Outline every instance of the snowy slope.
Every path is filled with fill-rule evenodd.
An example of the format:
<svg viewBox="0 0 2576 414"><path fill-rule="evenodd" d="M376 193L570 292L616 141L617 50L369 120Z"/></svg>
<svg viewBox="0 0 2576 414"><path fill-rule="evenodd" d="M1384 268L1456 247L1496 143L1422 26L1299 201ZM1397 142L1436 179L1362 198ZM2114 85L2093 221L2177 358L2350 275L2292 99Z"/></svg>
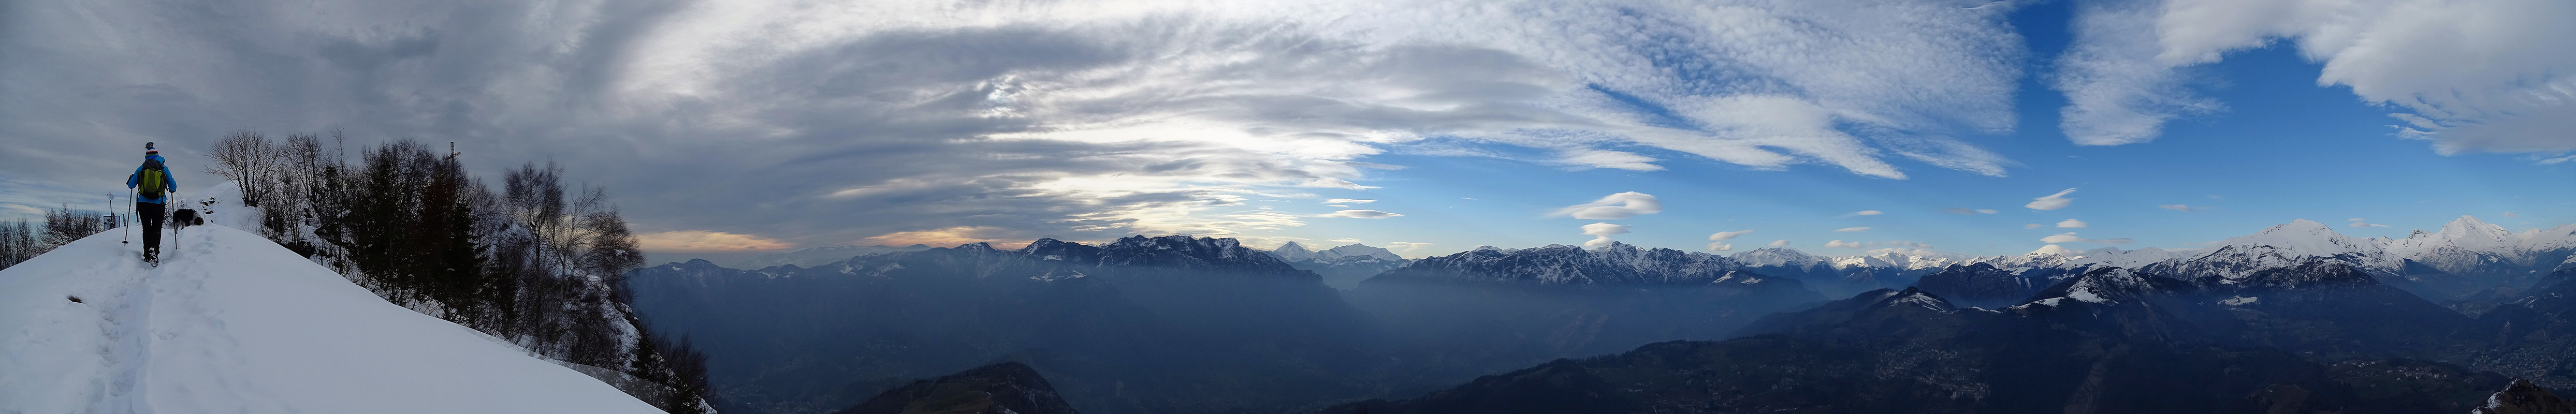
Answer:
<svg viewBox="0 0 2576 414"><path fill-rule="evenodd" d="M120 232L107 232L75 242L0 273L0 413L302 412L307 413L658 413L656 409L590 377L543 360L470 329L398 307L256 235L220 226L190 227L184 236L166 239L164 264L156 269L134 260L139 244L119 244Z"/></svg>

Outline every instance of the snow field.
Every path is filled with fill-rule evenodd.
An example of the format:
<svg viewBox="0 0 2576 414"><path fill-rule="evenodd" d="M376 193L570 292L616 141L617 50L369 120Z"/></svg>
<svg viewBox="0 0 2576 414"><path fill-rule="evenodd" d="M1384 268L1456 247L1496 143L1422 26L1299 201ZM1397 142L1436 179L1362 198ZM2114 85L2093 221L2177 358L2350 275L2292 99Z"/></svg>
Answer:
<svg viewBox="0 0 2576 414"><path fill-rule="evenodd" d="M164 240L163 264L156 268L139 262L140 236L131 244L119 243L120 231L105 231L0 272L0 413L184 413L213 412L308 413L658 413L656 409L590 377L546 361L476 331L394 305L255 234L220 226L201 226Z"/></svg>

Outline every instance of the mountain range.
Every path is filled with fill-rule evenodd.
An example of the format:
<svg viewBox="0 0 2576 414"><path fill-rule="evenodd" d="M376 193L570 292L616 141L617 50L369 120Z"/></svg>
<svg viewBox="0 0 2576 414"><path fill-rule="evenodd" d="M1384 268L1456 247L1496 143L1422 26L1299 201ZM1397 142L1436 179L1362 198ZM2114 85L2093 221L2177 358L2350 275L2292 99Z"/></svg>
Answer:
<svg viewBox="0 0 2576 414"><path fill-rule="evenodd" d="M2476 320L2378 282L2367 268L2322 259L2223 278L2192 278L2105 267L2068 277L2002 310L1960 305L1919 289L1873 291L1799 311L1774 314L1729 341L1663 341L1618 354L1552 361L1400 400L1372 400L1331 407L1326 413L1723 413L2075 412L2090 413L2340 413L2517 412L2566 409L2543 385L2569 386L2564 332L2513 333L2514 323ZM2570 324L2563 299L2576 292L2576 269L2551 274L2529 302L2548 315L2519 322L2556 328ZM2554 355L2519 351L2523 346L2542 346Z"/></svg>
<svg viewBox="0 0 2576 414"><path fill-rule="evenodd" d="M1385 249L1356 243L1319 251L1308 250L1301 244L1291 241L1269 251L1274 256L1289 263L1292 267L1317 274L1326 285L1339 289L1347 290L1355 288L1363 280L1404 265L1411 261Z"/></svg>
<svg viewBox="0 0 2576 414"><path fill-rule="evenodd" d="M1550 412L1547 407L1613 407L1588 412L1744 412L1805 407L1814 412L2021 412L2373 412L2464 411L2516 377L2545 388L2576 388L2576 274L2554 271L2567 263L2576 226L2514 232L2466 216L2437 230L2397 239L2346 237L2315 221L2299 220L2191 249L2067 249L2054 244L2020 255L1968 256L1917 250L1883 250L1856 256L1824 256L1781 247L1724 255L1625 245L1478 249L1410 260L1361 244L1316 251L1294 243L1264 252L1229 239L1136 236L1098 244L1042 240L1012 251L981 244L859 256L824 265L735 270L700 261L651 267L632 273L636 307L660 328L690 335L707 350L726 412L819 412L847 408L912 381L1001 362L1020 363L1049 378L1069 406L1093 413L1220 412Z"/></svg>

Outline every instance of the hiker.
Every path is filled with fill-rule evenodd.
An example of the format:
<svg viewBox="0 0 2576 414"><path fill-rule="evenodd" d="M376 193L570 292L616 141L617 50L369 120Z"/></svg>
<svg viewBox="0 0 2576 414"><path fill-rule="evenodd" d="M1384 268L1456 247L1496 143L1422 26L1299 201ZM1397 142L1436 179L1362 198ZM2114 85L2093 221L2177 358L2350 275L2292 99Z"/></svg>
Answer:
<svg viewBox="0 0 2576 414"><path fill-rule="evenodd" d="M147 142L145 160L129 178L127 185L134 190L135 215L144 227L143 238L144 246L143 257L146 262L157 263L161 227L166 216L165 207L169 194L178 193L177 186L166 165L166 161L154 147L154 143Z"/></svg>

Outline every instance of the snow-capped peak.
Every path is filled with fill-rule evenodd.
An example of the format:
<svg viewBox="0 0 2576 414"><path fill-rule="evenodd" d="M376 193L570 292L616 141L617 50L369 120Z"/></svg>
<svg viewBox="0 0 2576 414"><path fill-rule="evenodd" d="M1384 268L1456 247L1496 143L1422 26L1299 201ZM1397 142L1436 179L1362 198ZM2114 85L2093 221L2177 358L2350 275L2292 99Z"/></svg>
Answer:
<svg viewBox="0 0 2576 414"><path fill-rule="evenodd" d="M1826 258L1813 255L1794 249L1782 247L1765 247L1742 252L1729 257L1734 260L1748 266L1777 266L1806 267L1828 262Z"/></svg>
<svg viewBox="0 0 2576 414"><path fill-rule="evenodd" d="M1326 260L1336 260L1344 258L1354 258L1364 256L1372 256L1387 260L1402 260L1402 257L1386 249L1357 243L1340 246L1315 253L1316 258Z"/></svg>
<svg viewBox="0 0 2576 414"><path fill-rule="evenodd" d="M2513 233L2500 226L2484 222L2472 216L2464 216L2446 224L2432 236L2447 239L2465 249L2492 251L2514 249L2518 247Z"/></svg>
<svg viewBox="0 0 2576 414"><path fill-rule="evenodd" d="M2288 223L2273 226L2251 235L2232 238L2222 241L2220 246L2266 246L2288 253L2304 256L2329 257L2348 254L2375 255L2382 252L2381 245L2341 234L2325 224L2311 220L2299 219Z"/></svg>
<svg viewBox="0 0 2576 414"><path fill-rule="evenodd" d="M2054 244L2049 244L2023 255L2032 257L2043 256L2079 256L2083 253Z"/></svg>
<svg viewBox="0 0 2576 414"><path fill-rule="evenodd" d="M1285 261L1296 262L1315 258L1315 253L1296 242L1290 241L1277 248L1270 251L1271 254Z"/></svg>

